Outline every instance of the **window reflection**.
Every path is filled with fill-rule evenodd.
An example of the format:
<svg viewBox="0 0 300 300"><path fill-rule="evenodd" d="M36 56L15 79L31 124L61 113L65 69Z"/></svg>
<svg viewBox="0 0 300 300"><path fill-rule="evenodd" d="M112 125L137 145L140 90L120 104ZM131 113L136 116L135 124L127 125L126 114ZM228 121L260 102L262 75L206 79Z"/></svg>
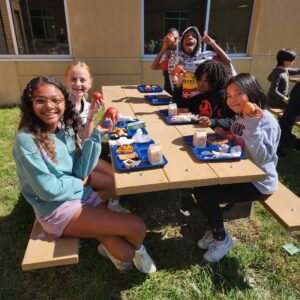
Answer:
<svg viewBox="0 0 300 300"><path fill-rule="evenodd" d="M206 0L172 0L174 1L166 0L144 0L144 26L145 30L144 35L144 54L157 54L161 48L163 38L169 28L174 28L178 29L180 34L186 27L196 25L202 34L204 30L206 7Z"/></svg>
<svg viewBox="0 0 300 300"><path fill-rule="evenodd" d="M49 1L45 0L10 0L15 32L19 54L51 54L56 55L65 54L69 54L69 49L64 8L64 2L61 0L53 0Z"/></svg>

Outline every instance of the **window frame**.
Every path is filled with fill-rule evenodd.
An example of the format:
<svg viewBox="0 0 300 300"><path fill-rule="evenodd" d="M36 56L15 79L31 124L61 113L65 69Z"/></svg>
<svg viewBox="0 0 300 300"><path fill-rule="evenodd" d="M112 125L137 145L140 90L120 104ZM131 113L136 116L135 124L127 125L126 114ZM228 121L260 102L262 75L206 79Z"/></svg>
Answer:
<svg viewBox="0 0 300 300"><path fill-rule="evenodd" d="M157 54L145 54L144 47L144 40L145 36L144 32L145 28L144 23L145 25L144 18L145 20L144 7L144 2L147 0L141 0L141 51L141 55L142 61L153 61ZM254 8L255 8L256 0L253 0L253 4L251 14L251 18L249 28L247 43L246 48L246 52L244 53L228 53L229 57L233 58L244 59L250 59L249 50L250 41L253 30ZM206 16L205 21L205 31L208 32L209 26L209 22L211 6L211 2L214 0L207 0ZM205 52L206 48L206 44L205 43L203 49Z"/></svg>
<svg viewBox="0 0 300 300"><path fill-rule="evenodd" d="M10 29L12 37L13 45L16 54L0 54L0 61L10 61L8 60L17 61L54 61L52 60L59 61L72 61L72 46L70 34L69 21L69 17L67 7L67 0L63 0L65 16L67 32L69 50L69 54L61 54L57 55L45 54L19 54L18 44L17 41L14 24L13 19L13 14L10 2L10 0L6 0L6 4L7 10Z"/></svg>

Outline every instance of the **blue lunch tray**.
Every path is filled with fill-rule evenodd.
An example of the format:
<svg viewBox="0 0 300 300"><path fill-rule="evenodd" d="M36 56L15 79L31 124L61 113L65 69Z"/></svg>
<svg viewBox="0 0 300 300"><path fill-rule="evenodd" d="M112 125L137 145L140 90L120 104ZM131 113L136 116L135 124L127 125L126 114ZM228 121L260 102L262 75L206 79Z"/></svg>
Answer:
<svg viewBox="0 0 300 300"><path fill-rule="evenodd" d="M198 159L202 161L210 161L231 160L238 160L246 157L244 153L242 153L240 157L223 157L217 158L213 156L212 150L217 151L219 151L219 146L215 144L211 144L207 142L206 147L202 148L197 148L193 146L193 138L192 134L191 136L184 136L184 139L186 143L190 148L196 157ZM222 136L215 134L208 134L207 137L209 138L213 137L220 138L227 138L226 136ZM229 153L230 149L233 145L231 140L230 139L228 145L231 147L225 152ZM211 152L211 155L204 155L200 154L204 151L208 151Z"/></svg>
<svg viewBox="0 0 300 300"><path fill-rule="evenodd" d="M146 90L146 85L140 85L136 88L141 92L144 93L157 92L161 92L164 90L158 85L151 85L150 84L151 88L150 90Z"/></svg>
<svg viewBox="0 0 300 300"><path fill-rule="evenodd" d="M186 121L175 121L177 122L171 121L171 118L173 117L169 117L168 114L168 110L161 110L159 111L163 118L166 123L171 125L175 125L192 124L196 124L200 122L196 120Z"/></svg>
<svg viewBox="0 0 300 300"><path fill-rule="evenodd" d="M137 152L137 153L139 157L137 160L141 160L141 163L137 166L128 169L124 166L123 161L118 158L118 154L122 154L121 153L117 153L116 151L119 146L112 146L112 152L116 169L120 171L128 171L128 172L136 170L147 169L161 167L167 164L168 162L164 155L163 156L163 162L158 164L150 164L148 160L148 151L149 145L154 143L154 141L149 141L151 142L141 144L137 143L131 144L132 145L134 149L133 151Z"/></svg>
<svg viewBox="0 0 300 300"><path fill-rule="evenodd" d="M165 94L154 94L152 95L145 95L144 98L145 98L153 105L167 105L174 102L172 97Z"/></svg>

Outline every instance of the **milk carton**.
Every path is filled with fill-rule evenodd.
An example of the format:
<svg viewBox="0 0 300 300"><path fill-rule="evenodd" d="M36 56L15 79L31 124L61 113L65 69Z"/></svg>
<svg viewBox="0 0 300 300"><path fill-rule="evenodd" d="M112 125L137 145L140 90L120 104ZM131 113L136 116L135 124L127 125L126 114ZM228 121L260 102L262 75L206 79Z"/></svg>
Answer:
<svg viewBox="0 0 300 300"><path fill-rule="evenodd" d="M198 130L194 133L193 138L193 146L196 148L202 148L206 147L207 138L207 134L206 134L205 130Z"/></svg>
<svg viewBox="0 0 300 300"><path fill-rule="evenodd" d="M170 103L168 107L168 116L171 117L176 116L178 112L177 105L176 103Z"/></svg>
<svg viewBox="0 0 300 300"><path fill-rule="evenodd" d="M163 163L163 158L161 145L159 144L150 144L148 150L148 159L151 165L152 164L158 164Z"/></svg>

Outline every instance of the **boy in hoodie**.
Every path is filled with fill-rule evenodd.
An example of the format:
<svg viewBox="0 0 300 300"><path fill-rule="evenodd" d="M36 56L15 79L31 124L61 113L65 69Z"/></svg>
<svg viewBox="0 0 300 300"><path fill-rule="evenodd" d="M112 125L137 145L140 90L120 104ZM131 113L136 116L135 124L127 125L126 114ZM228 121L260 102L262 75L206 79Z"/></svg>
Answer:
<svg viewBox="0 0 300 300"><path fill-rule="evenodd" d="M185 71L185 77L182 83L182 96L184 99L188 99L200 93L198 89L194 73L198 65L207 60L215 59L218 60L232 70L231 60L221 47L211 38L205 33L203 37L203 42L210 46L215 51L201 51L201 45L202 39L197 27L193 26L185 29L183 33L180 41L177 55L173 55L170 59L168 69L171 83L174 90L173 81L176 81L176 76L177 76L175 67L179 64L182 65ZM236 73L233 69L232 73ZM181 88L178 85L177 88Z"/></svg>
<svg viewBox="0 0 300 300"><path fill-rule="evenodd" d="M285 109L287 105L288 98L289 84L289 75L293 75L300 74L300 68L291 68L296 58L296 53L290 49L282 49L278 51L276 58L277 60L277 65L272 71L268 77L268 79L271 83L271 85L267 95L267 105L270 107L282 108Z"/></svg>

